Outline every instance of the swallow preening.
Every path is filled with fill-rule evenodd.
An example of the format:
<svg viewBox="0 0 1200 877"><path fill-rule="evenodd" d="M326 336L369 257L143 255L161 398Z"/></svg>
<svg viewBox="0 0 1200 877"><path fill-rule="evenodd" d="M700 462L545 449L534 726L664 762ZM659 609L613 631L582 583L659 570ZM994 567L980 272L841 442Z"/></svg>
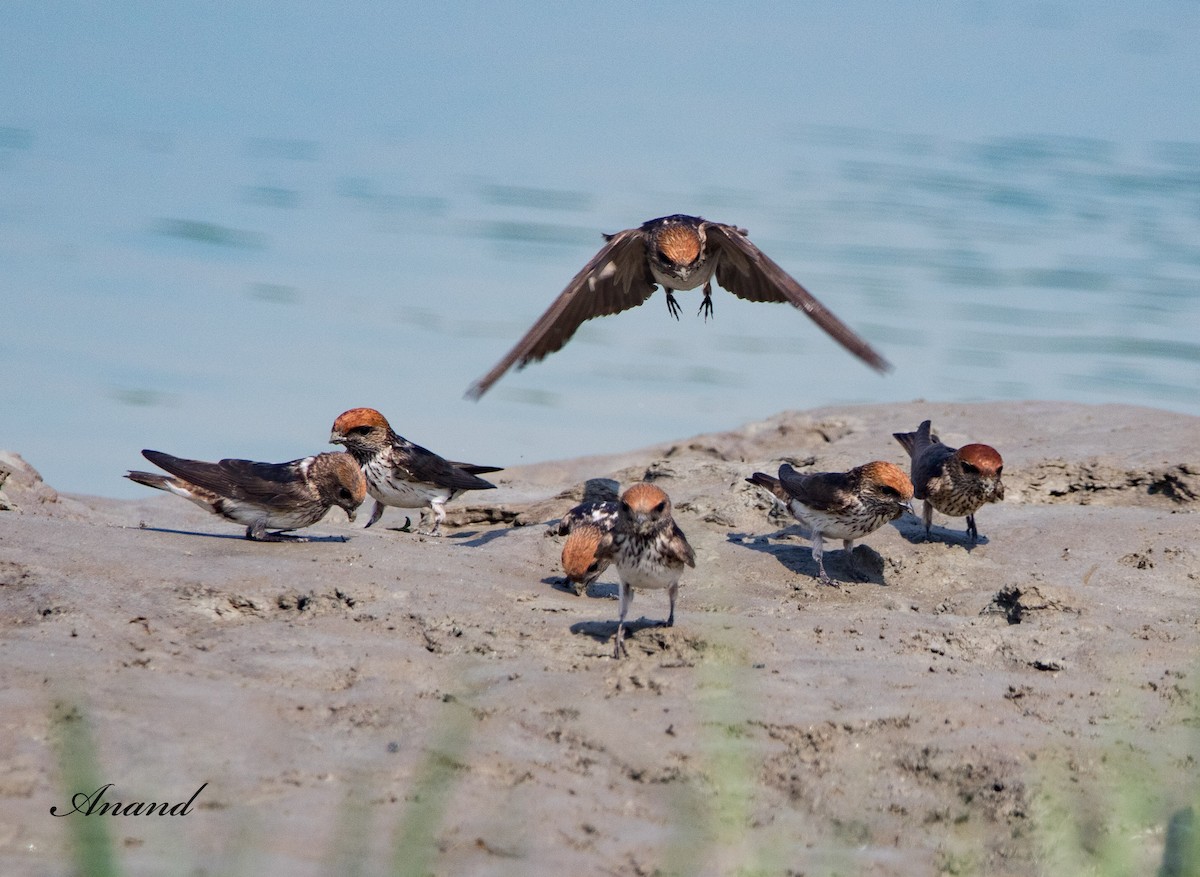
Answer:
<svg viewBox="0 0 1200 877"><path fill-rule="evenodd" d="M579 272L520 341L491 370L467 390L467 398L478 399L513 366L520 368L562 348L584 322L597 316L612 315L645 303L659 285L665 290L668 312L677 319L681 310L673 293L704 287L700 311L706 318L714 313L711 295L712 280L741 299L763 302L787 302L800 309L847 350L881 373L891 368L887 361L748 239L746 230L678 213L646 222L641 226L605 236L606 244Z"/></svg>

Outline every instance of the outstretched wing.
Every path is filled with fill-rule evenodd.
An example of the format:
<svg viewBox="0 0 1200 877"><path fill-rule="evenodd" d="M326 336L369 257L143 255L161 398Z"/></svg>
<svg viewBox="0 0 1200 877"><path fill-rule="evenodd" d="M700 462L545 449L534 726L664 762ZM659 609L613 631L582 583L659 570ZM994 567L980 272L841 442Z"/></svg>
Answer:
<svg viewBox="0 0 1200 877"><path fill-rule="evenodd" d="M156 465L179 478L224 497L267 507L274 507L283 502L292 502L303 489L301 470L303 459L284 463L273 464L236 459L225 459L215 463L178 458L162 452L144 450L143 455Z"/></svg>
<svg viewBox="0 0 1200 877"><path fill-rule="evenodd" d="M747 238L745 230L719 223L706 222L704 226L707 242L719 253L716 274L718 284L740 298L758 302L787 302L802 310L820 327L847 350L880 372L887 372L892 367L884 358Z"/></svg>
<svg viewBox="0 0 1200 877"><path fill-rule="evenodd" d="M584 322L594 317L615 314L644 303L657 287L647 268L644 239L640 229L629 229L610 236L606 244L571 281L522 339L483 377L467 390L467 398L478 399L514 365L520 368L562 348Z"/></svg>

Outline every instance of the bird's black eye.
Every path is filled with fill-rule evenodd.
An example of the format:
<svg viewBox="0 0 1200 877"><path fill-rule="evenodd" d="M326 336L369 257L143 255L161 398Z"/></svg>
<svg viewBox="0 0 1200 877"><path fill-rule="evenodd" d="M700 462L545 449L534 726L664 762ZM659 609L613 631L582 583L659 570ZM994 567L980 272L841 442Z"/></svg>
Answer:
<svg viewBox="0 0 1200 877"><path fill-rule="evenodd" d="M661 515L664 513L666 506L665 500L656 505L653 510L653 513L657 516Z"/></svg>
<svg viewBox="0 0 1200 877"><path fill-rule="evenodd" d="M339 489L339 498L345 500L352 500L352 495L349 490L343 487Z"/></svg>
<svg viewBox="0 0 1200 877"><path fill-rule="evenodd" d="M668 263L672 261L661 248L657 250L657 256L660 261Z"/></svg>
<svg viewBox="0 0 1200 877"><path fill-rule="evenodd" d="M363 425L352 428L350 431L351 434L362 435L368 434L371 430L371 427L366 425Z"/></svg>
<svg viewBox="0 0 1200 877"><path fill-rule="evenodd" d="M881 492L885 495L891 497L899 497L899 492L893 487L884 484L881 488Z"/></svg>
<svg viewBox="0 0 1200 877"><path fill-rule="evenodd" d="M979 471L977 467L967 462L963 461L962 466L963 470L967 473L974 474L978 474Z"/></svg>
<svg viewBox="0 0 1200 877"><path fill-rule="evenodd" d="M621 513L628 515L632 515L632 511L626 502L622 500L619 505Z"/></svg>
<svg viewBox="0 0 1200 877"><path fill-rule="evenodd" d="M999 477L1001 476L1003 468L1003 466L999 466L996 470L996 476Z"/></svg>

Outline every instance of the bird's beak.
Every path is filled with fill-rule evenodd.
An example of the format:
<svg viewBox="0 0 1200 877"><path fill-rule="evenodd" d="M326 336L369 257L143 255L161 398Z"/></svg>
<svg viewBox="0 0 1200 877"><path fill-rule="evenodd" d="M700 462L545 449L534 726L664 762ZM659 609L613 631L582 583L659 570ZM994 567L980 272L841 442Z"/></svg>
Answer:
<svg viewBox="0 0 1200 877"><path fill-rule="evenodd" d="M912 507L911 502L906 502L901 504L903 510L912 515L917 516L914 510Z"/></svg>
<svg viewBox="0 0 1200 877"><path fill-rule="evenodd" d="M336 430L331 431L329 442L333 444L339 444L344 442L345 438L343 434Z"/></svg>
<svg viewBox="0 0 1200 877"><path fill-rule="evenodd" d="M357 509L351 509L346 511L349 522L354 522L356 519L356 515Z"/></svg>

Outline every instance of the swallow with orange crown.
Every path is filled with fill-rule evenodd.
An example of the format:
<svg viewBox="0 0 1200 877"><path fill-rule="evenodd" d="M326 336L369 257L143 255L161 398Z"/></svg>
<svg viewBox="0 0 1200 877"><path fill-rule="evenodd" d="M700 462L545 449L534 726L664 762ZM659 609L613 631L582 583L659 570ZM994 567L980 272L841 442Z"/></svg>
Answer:
<svg viewBox="0 0 1200 877"><path fill-rule="evenodd" d="M1004 486L1001 480L1003 462L999 453L990 445L974 443L956 449L943 444L936 434L932 433L930 420L925 420L914 433L894 433L895 438L911 456L911 475L916 497L923 500L923 517L926 539L930 538L933 510L955 517L966 516L967 537L972 545L980 538L973 514L985 504L1004 500Z"/></svg>
<svg viewBox="0 0 1200 877"><path fill-rule="evenodd" d="M566 513L551 529L552 534L567 537L562 549L561 560L564 573L577 595L584 592L610 565L611 557L598 554L606 535L614 529L618 518L618 501L588 501L576 506Z"/></svg>
<svg viewBox="0 0 1200 877"><path fill-rule="evenodd" d="M315 524L335 505L343 509L352 522L367 493L367 485L358 463L347 453L326 453L277 464L228 459L213 463L180 458L153 450L143 450L142 455L171 475L129 470L126 477L138 483L178 495L215 514L246 526L246 539L275 542L302 539L285 532Z"/></svg>
<svg viewBox="0 0 1200 877"><path fill-rule="evenodd" d="M663 626L674 626L674 614L680 579L686 567L695 567L695 555L684 534L672 517L671 501L666 493L652 484L641 482L631 486L621 496L617 506L617 517L612 529L603 536L595 553L602 560L609 560L616 566L619 578L619 620L615 637L614 658L619 658L626 653L624 642L625 621L636 589L667 589L670 609Z"/></svg>
<svg viewBox="0 0 1200 877"><path fill-rule="evenodd" d="M777 501L790 511L792 515L809 529L812 543L812 555L818 567L818 579L822 584L834 585L823 566L823 537L840 538L854 565L852 550L854 540L862 538L910 511L913 487L907 475L891 462L875 461L844 472L800 473L787 463L781 464L777 478L757 471L745 481L768 489Z"/></svg>
<svg viewBox="0 0 1200 877"><path fill-rule="evenodd" d="M438 536L446 513L443 505L465 491L494 489L495 485L481 478L479 474L497 471L503 468L452 462L396 434L382 413L370 408L353 408L339 415L333 425L329 442L343 445L361 467L370 495L377 501L366 527L370 527L380 519L386 505L407 509L430 509L434 521L427 535Z"/></svg>
<svg viewBox="0 0 1200 877"><path fill-rule="evenodd" d="M658 285L665 290L668 312L677 319L681 310L673 293L703 287L703 300L699 311L707 318L713 314L711 291L712 280L741 299L759 302L787 302L801 310L845 349L881 373L891 368L885 359L748 239L747 230L689 215L676 214L647 221L641 226L605 236L606 244L582 269L518 343L489 372L467 390L467 398L478 399L513 366L521 368L562 348L584 322L595 317L616 314L647 302Z"/></svg>

